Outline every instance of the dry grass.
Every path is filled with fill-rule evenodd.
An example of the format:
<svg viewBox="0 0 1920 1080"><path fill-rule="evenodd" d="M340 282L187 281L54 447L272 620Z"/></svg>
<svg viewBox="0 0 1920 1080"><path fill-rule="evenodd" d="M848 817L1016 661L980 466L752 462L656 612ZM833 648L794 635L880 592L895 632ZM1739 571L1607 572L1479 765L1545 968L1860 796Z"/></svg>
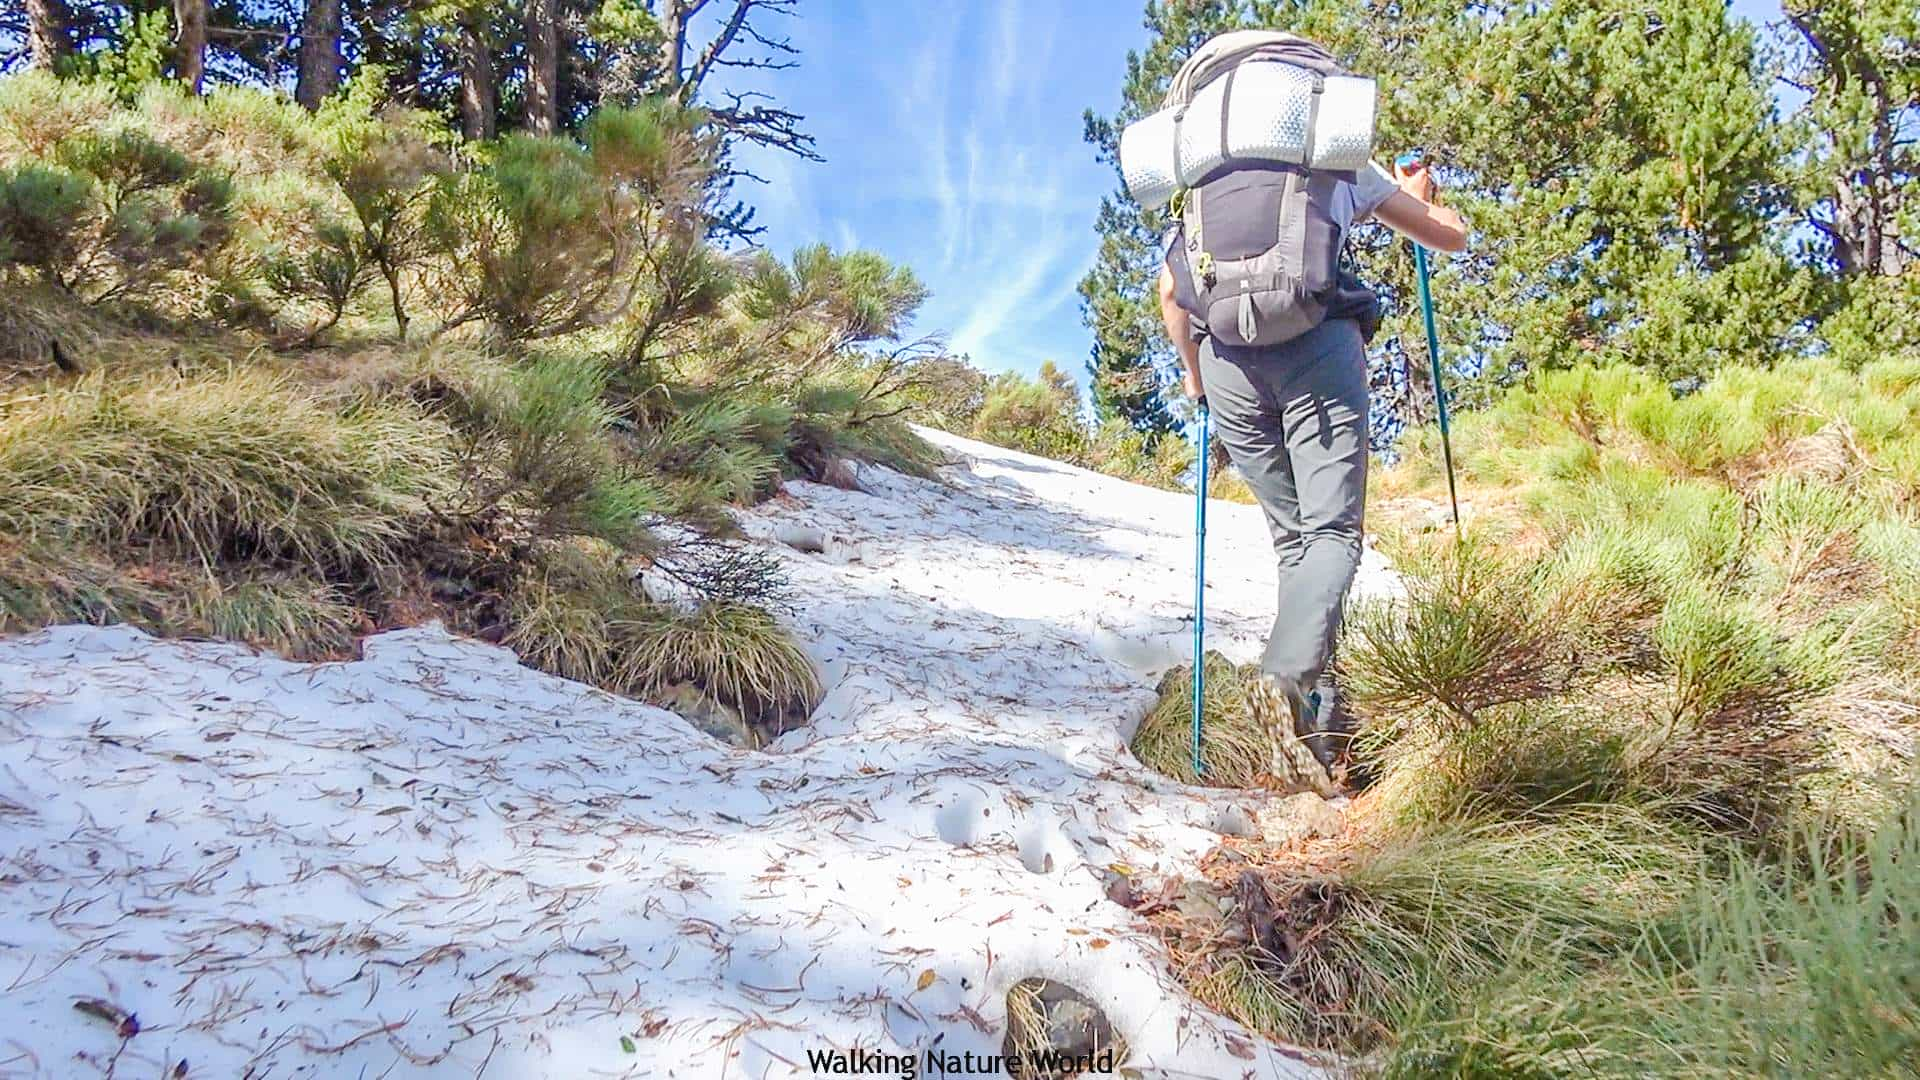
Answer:
<svg viewBox="0 0 1920 1080"><path fill-rule="evenodd" d="M0 539L0 632L19 632L62 623L155 625L162 618L165 591L90 552L46 545L27 545Z"/></svg>
<svg viewBox="0 0 1920 1080"><path fill-rule="evenodd" d="M729 604L706 604L688 615L656 607L639 616L614 619L608 625L615 642L615 682L640 696L663 693L673 683L691 683L764 728L782 731L799 725L811 714L822 693L818 675L809 658L773 616L759 609Z"/></svg>
<svg viewBox="0 0 1920 1080"><path fill-rule="evenodd" d="M1252 713L1249 686L1258 673L1254 668L1243 668L1216 651L1206 654L1205 717L1202 748L1206 774L1196 775L1193 768L1191 734L1192 681L1190 664L1170 670L1159 683L1159 701L1135 734L1131 748L1140 761L1156 771L1186 783L1229 788L1257 788L1267 783L1273 750L1271 740Z"/></svg>
<svg viewBox="0 0 1920 1080"><path fill-rule="evenodd" d="M0 632L17 632L60 623L131 624L161 636L210 638L242 641L293 659L332 659L352 655L355 638L372 627L369 618L342 588L296 572L267 567L225 568L215 574L202 565L143 556L120 565L80 550L0 545Z"/></svg>
<svg viewBox="0 0 1920 1080"><path fill-rule="evenodd" d="M189 380L164 375L118 383L96 376L36 393L18 392L0 400L0 472L12 481L0 491L0 532L31 543L155 545L209 562L266 555L326 568L391 566L432 499L445 494L451 464L445 427L405 405L379 405L338 412L270 375L238 369L218 377Z"/></svg>
<svg viewBox="0 0 1920 1080"><path fill-rule="evenodd" d="M758 729L774 735L802 724L815 708L822 692L815 666L777 619L760 609L711 602L687 613L641 598L617 551L602 543L583 541L545 546L510 594L505 641L530 666L630 696L671 704L677 686L688 683L744 717Z"/></svg>
<svg viewBox="0 0 1920 1080"><path fill-rule="evenodd" d="M1633 943L1649 920L1674 908L1688 894L1705 856L1683 832L1629 808L1585 805L1549 822L1452 823L1414 830L1348 834L1338 843L1293 850L1240 843L1205 867L1214 893L1223 897L1224 920L1215 923L1168 906L1147 912L1174 956L1176 971L1202 1001L1256 1028L1312 1048L1357 1055L1392 1042L1394 1029L1434 1002L1530 959L1572 966Z"/></svg>
<svg viewBox="0 0 1920 1080"><path fill-rule="evenodd" d="M293 659L340 659L354 655L356 638L370 628L367 617L338 586L287 572L267 571L249 575L205 576L185 593L182 609L183 624L175 629L223 640L243 641Z"/></svg>

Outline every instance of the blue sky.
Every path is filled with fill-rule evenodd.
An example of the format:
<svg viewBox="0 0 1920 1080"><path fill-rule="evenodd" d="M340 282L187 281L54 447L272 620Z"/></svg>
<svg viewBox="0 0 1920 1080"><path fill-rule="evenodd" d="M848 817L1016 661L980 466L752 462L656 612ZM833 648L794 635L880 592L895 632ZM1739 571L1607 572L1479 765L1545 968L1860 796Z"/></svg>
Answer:
<svg viewBox="0 0 1920 1080"><path fill-rule="evenodd" d="M1110 111L1117 104L1128 50L1146 44L1139 0L827 0L807 3L780 27L801 51L801 68L733 81L736 88L762 84L806 118L825 164L769 153L747 153L743 163L771 182L744 189L767 231L761 241L780 254L814 241L870 248L912 267L934 292L919 318L919 332L943 332L953 348L986 369L1033 372L1047 358L1081 377L1091 338L1081 321L1075 287L1096 253L1093 217L1115 180L1082 140L1082 110ZM1778 17L1778 0L1734 0L1735 10L1749 16Z"/></svg>
<svg viewBox="0 0 1920 1080"><path fill-rule="evenodd" d="M1114 179L1082 140L1082 111L1090 105L1107 112L1117 103L1127 51L1146 42L1134 0L964 0L952 3L836 0L810 4L785 25L803 56L801 69L763 76L784 102L807 116L825 165L772 154L753 154L746 164L772 182L742 192L757 206L766 244L781 254L810 241L871 248L912 267L934 292L918 319L920 332L943 331L953 347L986 368L1034 371L1047 358L1078 374L1091 340L1080 320L1075 286L1095 255L1094 215Z"/></svg>

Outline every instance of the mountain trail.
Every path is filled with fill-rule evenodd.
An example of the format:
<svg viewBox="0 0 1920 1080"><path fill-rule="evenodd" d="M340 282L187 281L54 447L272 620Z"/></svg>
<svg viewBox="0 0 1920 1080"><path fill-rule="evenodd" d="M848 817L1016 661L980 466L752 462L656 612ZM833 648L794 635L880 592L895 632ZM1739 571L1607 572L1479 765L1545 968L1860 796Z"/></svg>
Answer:
<svg viewBox="0 0 1920 1080"><path fill-rule="evenodd" d="M937 483L861 467L861 492L803 483L739 517L747 534L781 555L799 598L792 623L828 689L810 724L759 752L725 747L673 714L528 670L507 651L425 627L374 636L353 663L296 664L231 644L157 640L129 628L60 627L0 641L0 995L11 1022L0 1034L0 1076L238 1076L761 1077L809 1075L809 1052L998 1053L1008 987L1032 975L1063 981L1095 999L1124 1035L1144 1076L1315 1076L1311 1064L1194 1002L1169 974L1159 942L1105 891L1110 873L1185 874L1227 829L1245 828L1259 795L1189 789L1144 770L1126 748L1163 672L1191 649L1192 499L929 431L957 461ZM1256 656L1272 610L1272 551L1257 509L1216 503L1210 515L1209 644L1242 661ZM1393 574L1369 552L1358 589L1392 590Z"/></svg>

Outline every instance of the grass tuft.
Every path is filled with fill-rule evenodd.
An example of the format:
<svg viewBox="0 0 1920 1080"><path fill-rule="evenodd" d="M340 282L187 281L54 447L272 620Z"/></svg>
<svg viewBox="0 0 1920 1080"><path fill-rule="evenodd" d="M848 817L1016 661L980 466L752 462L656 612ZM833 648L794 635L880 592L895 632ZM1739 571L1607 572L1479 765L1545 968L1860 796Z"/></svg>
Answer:
<svg viewBox="0 0 1920 1080"><path fill-rule="evenodd" d="M1649 918L1672 909L1690 889L1705 856L1685 834L1629 807L1587 805L1548 823L1495 821L1463 822L1379 837L1329 864L1285 863L1261 868L1259 894L1239 908L1250 946L1206 955L1190 978L1201 999L1241 1020L1306 1045L1355 1053L1392 1041L1392 1032L1439 1001L1468 994L1473 986L1524 963L1549 961L1568 971L1635 942Z"/></svg>
<svg viewBox="0 0 1920 1080"><path fill-rule="evenodd" d="M1270 768L1273 749L1269 738L1252 712L1249 687L1258 674L1256 668L1238 666L1217 651L1205 655L1205 721L1202 746L1206 770L1204 777L1193 773L1191 726L1192 680L1191 665L1183 665L1168 672L1158 685L1159 701L1133 737L1132 751L1150 769L1186 783L1229 788L1254 788L1263 784Z"/></svg>
<svg viewBox="0 0 1920 1080"><path fill-rule="evenodd" d="M734 604L708 603L689 614L655 606L609 622L617 656L614 681L638 696L661 694L674 683L690 683L762 727L781 732L802 724L818 703L822 690L811 660L773 616L760 609Z"/></svg>
<svg viewBox="0 0 1920 1080"><path fill-rule="evenodd" d="M186 592L184 603L185 626L190 631L225 640L244 641L294 659L327 659L352 655L354 638L365 628L363 615L339 587L293 574L268 572L245 576L208 577Z"/></svg>
<svg viewBox="0 0 1920 1080"><path fill-rule="evenodd" d="M509 627L503 642L532 667L623 694L671 705L677 685L690 684L749 721L757 730L777 734L805 723L823 693L813 663L777 619L763 610L738 604L708 603L688 613L640 597L616 549L595 540L545 546L513 589L507 608Z"/></svg>
<svg viewBox="0 0 1920 1080"><path fill-rule="evenodd" d="M1502 1076L1696 1077L1701 1076L1914 1076L1920 1056L1920 812L1912 802L1864 839L1849 832L1836 839L1816 825L1798 833L1782 861L1734 858L1723 873L1701 874L1677 907L1653 917L1622 956L1596 969L1566 965L1563 948L1516 963L1480 985L1410 1016L1381 1071L1383 1077Z"/></svg>
<svg viewBox="0 0 1920 1080"><path fill-rule="evenodd" d="M375 568L393 564L431 498L442 493L449 455L443 428L414 409L387 404L335 411L278 377L253 371L237 371L192 382L162 376L113 385L99 377L0 399L0 472L11 480L0 492L0 532L43 544L153 545L207 562L254 556L283 558L311 566Z"/></svg>

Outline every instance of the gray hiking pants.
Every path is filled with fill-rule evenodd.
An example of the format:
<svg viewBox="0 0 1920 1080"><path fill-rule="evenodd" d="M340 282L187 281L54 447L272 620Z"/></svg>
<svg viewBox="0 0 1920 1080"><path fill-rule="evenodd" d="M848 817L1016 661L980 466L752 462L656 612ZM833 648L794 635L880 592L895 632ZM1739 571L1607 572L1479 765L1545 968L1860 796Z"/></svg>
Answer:
<svg viewBox="0 0 1920 1080"><path fill-rule="evenodd" d="M1355 321L1331 318L1300 337L1277 346L1249 349L1201 342L1200 366L1205 392L1220 439L1266 515L1279 565L1278 611L1262 665L1265 671L1311 689L1326 667L1361 553L1368 446L1368 386L1364 341Z"/></svg>

